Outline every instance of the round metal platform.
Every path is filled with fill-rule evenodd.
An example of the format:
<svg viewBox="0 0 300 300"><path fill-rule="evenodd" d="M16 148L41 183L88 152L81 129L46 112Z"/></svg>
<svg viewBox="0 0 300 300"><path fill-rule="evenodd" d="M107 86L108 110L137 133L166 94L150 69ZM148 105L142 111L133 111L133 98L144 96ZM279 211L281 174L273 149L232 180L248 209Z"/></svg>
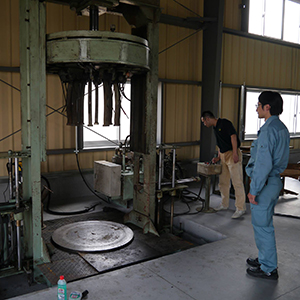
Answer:
<svg viewBox="0 0 300 300"><path fill-rule="evenodd" d="M133 231L128 227L122 224L106 221L85 221L81 222L77 222L63 226L54 231L52 235L52 239L55 244L67 250L83 252L91 252L106 251L122 247L128 243L133 239Z"/></svg>

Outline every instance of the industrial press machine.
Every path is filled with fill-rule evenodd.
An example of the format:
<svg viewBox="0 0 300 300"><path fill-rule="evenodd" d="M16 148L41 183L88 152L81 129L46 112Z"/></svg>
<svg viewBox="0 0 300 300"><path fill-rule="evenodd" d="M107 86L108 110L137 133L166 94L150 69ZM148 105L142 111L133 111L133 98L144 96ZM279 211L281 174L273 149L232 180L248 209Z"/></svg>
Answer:
<svg viewBox="0 0 300 300"><path fill-rule="evenodd" d="M42 223L41 194L41 161L46 161L46 71L59 76L65 92L68 125L79 126L83 124L83 104L84 88L87 83L90 90L97 89L101 83L104 87L104 125L110 125L112 121L112 93L118 98L118 85L131 78L131 111L130 150L134 152L133 163L135 167L133 173L133 209L126 217L126 222L131 222L142 228L147 232L158 233L155 227L156 191L156 116L158 73L158 22L160 14L160 0L59 0L47 1L69 6L79 14L88 13L90 20L90 30L58 32L46 35L46 1L34 0L23 0L19 2L20 16L20 53L22 136L22 150L18 152L9 151L3 158L14 162L14 167L18 170L20 161L22 161L22 194L18 189L18 171L15 171L12 188L15 189L5 207L1 209L1 216L10 216L11 220L7 228L8 240L17 230L17 263L8 262L3 272L21 272L25 270L34 274L34 278L39 277L37 265L50 261L43 241L41 227ZM106 32L98 31L98 15L104 12L109 13L122 14L132 27L132 34L123 34L112 31ZM5 248L7 257L9 253L9 246ZM139 176L142 167L144 177ZM118 125L118 118L113 121ZM22 227L22 236L19 232Z"/></svg>

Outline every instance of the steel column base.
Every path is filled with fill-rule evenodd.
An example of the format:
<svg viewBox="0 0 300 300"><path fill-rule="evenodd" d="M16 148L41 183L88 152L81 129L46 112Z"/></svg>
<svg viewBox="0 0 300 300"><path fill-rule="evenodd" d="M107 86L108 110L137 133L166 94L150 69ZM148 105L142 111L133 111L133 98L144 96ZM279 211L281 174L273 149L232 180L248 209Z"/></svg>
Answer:
<svg viewBox="0 0 300 300"><path fill-rule="evenodd" d="M157 236L159 236L159 235L153 223L148 216L146 216L138 212L139 211L132 210L132 211L124 216L124 223L131 223L143 229L143 233L145 234L149 232Z"/></svg>
<svg viewBox="0 0 300 300"><path fill-rule="evenodd" d="M205 181L205 201L204 208L200 207L195 209L198 211L200 211L206 213L212 213L217 211L210 207L210 195L211 179L212 175L205 175L201 174L203 178Z"/></svg>

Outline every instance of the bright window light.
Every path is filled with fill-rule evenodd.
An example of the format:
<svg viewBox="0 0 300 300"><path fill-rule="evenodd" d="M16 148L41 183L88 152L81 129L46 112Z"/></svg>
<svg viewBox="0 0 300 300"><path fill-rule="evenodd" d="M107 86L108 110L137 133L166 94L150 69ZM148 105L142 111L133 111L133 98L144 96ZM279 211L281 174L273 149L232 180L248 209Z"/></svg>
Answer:
<svg viewBox="0 0 300 300"><path fill-rule="evenodd" d="M266 5L265 14L265 24L264 35L269 37L281 39L282 18L283 2L282 0L265 0Z"/></svg>
<svg viewBox="0 0 300 300"><path fill-rule="evenodd" d="M88 85L86 85L84 103L84 116L83 139L83 149L101 148L116 147L120 142L124 142L127 136L130 135L130 116L131 104L130 100L131 94L131 85L128 81L124 86L123 95L121 95L121 109L120 126L103 126L104 106L104 98L103 85L99 86L99 102L98 119L99 125L88 126ZM162 144L162 124L163 90L162 83L159 81L158 87L157 110L157 144ZM94 125L95 119L95 94L93 91L92 96L92 105L93 111L92 120ZM113 98L113 111L112 122L114 119L114 95Z"/></svg>
<svg viewBox="0 0 300 300"><path fill-rule="evenodd" d="M264 1L260 0L251 0L249 4L249 33L251 33L259 35L264 35L264 14L265 10L264 5Z"/></svg>
<svg viewBox="0 0 300 300"><path fill-rule="evenodd" d="M286 15L284 22L284 31L283 36L284 40L295 43L300 43L299 33L300 19L300 7L299 3L296 3L292 1L286 1L285 4L285 17Z"/></svg>
<svg viewBox="0 0 300 300"><path fill-rule="evenodd" d="M295 95L288 95L282 94L282 96L284 103L283 112L280 116L281 121L285 124L289 131L289 132L294 134L295 132L294 124L295 120L295 106L297 98L297 96Z"/></svg>
<svg viewBox="0 0 300 300"><path fill-rule="evenodd" d="M249 33L265 36L273 38L280 39L290 42L296 43L300 43L300 1L296 0L249 0L249 22L248 26L249 30Z"/></svg>
<svg viewBox="0 0 300 300"><path fill-rule="evenodd" d="M104 106L103 102L104 97L103 86L102 84L99 88L99 104L98 117L99 125L88 126L88 85L85 90L84 107L84 118L83 139L83 148L85 149L107 147L112 146L116 146L120 141L124 141L130 133L130 107L131 109L130 101L121 95L121 109L120 126L103 126ZM126 97L130 99L130 92L131 86L129 82L124 85L124 93ZM92 102L93 114L92 118L93 120L93 125L95 121L95 94L93 91L92 96ZM114 119L114 106L115 98L113 93L113 111L112 122ZM91 130L87 129L90 128ZM100 135L96 134L99 133Z"/></svg>
<svg viewBox="0 0 300 300"><path fill-rule="evenodd" d="M259 119L256 110L256 106L258 102L258 97L260 94L260 92L247 92L246 99L246 106L245 127L245 139L251 139L255 138L260 127L264 124L264 120L263 119Z"/></svg>
<svg viewBox="0 0 300 300"><path fill-rule="evenodd" d="M283 100L283 113L279 117L289 130L291 137L300 137L300 117L299 106L300 96L296 94L290 94L286 93L281 93ZM256 110L256 106L258 102L258 97L262 91L252 90L248 89L246 93L245 118L245 131L244 140L252 140L257 138L257 133L261 127L265 123L264 119L259 119Z"/></svg>

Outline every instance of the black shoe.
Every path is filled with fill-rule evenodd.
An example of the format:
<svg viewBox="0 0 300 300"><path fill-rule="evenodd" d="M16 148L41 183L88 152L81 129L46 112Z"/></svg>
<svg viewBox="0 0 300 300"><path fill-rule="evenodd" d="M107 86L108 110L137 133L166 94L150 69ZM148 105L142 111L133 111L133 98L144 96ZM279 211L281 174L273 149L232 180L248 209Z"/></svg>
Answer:
<svg viewBox="0 0 300 300"><path fill-rule="evenodd" d="M256 267L260 267L261 264L259 263L258 258L252 259L254 258L249 258L246 260L247 264L249 264L251 266Z"/></svg>
<svg viewBox="0 0 300 300"><path fill-rule="evenodd" d="M277 269L275 269L271 272L265 272L258 267L251 267L247 269L247 273L252 276L259 278L271 279L272 280L277 280L279 276L278 275Z"/></svg>

